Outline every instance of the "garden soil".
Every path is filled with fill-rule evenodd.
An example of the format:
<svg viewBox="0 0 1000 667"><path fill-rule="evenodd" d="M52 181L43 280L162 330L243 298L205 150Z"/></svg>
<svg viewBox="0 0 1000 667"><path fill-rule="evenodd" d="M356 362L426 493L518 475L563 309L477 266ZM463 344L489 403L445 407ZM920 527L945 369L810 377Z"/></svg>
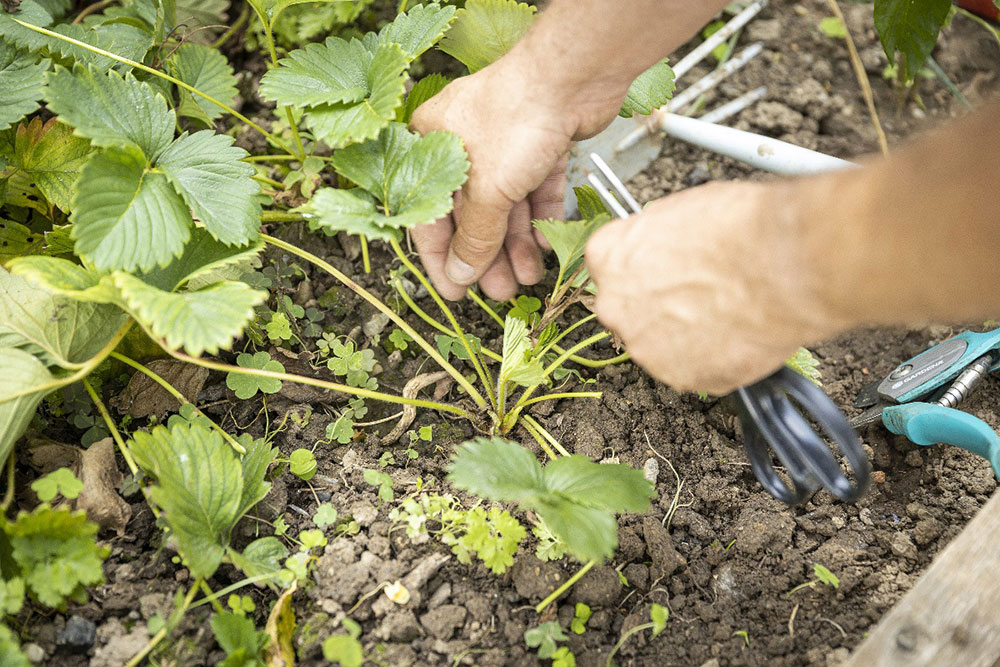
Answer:
<svg viewBox="0 0 1000 667"><path fill-rule="evenodd" d="M616 460L655 473L657 497L649 515L622 517L615 558L590 572L541 617L568 627L578 601L594 610L585 633L568 638L580 666L602 665L622 633L647 620L652 602L670 608L666 630L653 640L645 631L626 641L616 664L659 666L838 666L995 491L997 483L986 461L952 447L919 448L876 427L861 433L878 481L858 505L844 505L822 491L801 507L787 508L764 492L749 469L728 401L676 393L630 364L581 374L597 378L603 399L537 404L534 416L569 449L597 460ZM352 445L318 445L319 472L309 485L288 474L278 476L268 499L235 531L238 546L272 531L267 523L281 516L295 530L312 527L308 516L325 500L359 523L360 533L332 539L316 568L315 583L294 595L300 664L322 664L321 641L338 630L345 613L362 624L364 646L383 665L533 665L539 662L524 642L524 631L540 623L533 607L579 567L571 561L545 563L535 558L530 534L506 575L493 575L480 564L462 565L434 539L415 544L387 518L390 509L362 479L385 451L393 451L398 464L387 466L398 498L413 492L419 479L426 488L447 492L446 465L455 445L474 434L469 425L421 411L414 426L433 425L433 442L419 444L419 457L403 465L408 438L382 443L393 422L361 430ZM767 100L742 113L733 125L848 158L877 150L876 138L843 42L824 35L817 26L830 12L825 1L776 1L745 31L740 43L763 40L764 54L707 100L708 107L761 84L770 87ZM110 666L123 664L147 642L147 619L169 614L177 587L189 584L187 571L176 563L140 494L130 496L132 518L122 535L108 534L107 584L92 590L91 602L56 615L23 619L33 649L45 664ZM200 396L207 412L233 427L261 436L291 414L275 441L284 455L320 441L342 397L290 384L268 400L235 401L222 375L212 374ZM815 347L826 392L850 413L856 391L900 362L961 329L960 325L860 330ZM920 78L917 98L903 101L881 75L887 61L877 44L868 5L846 4L845 10L892 146L964 111L937 79ZM974 104L997 92L1000 46L980 27L960 16L944 34L934 57ZM686 145L668 142L661 157L630 185L643 201L711 180L769 177ZM304 306L334 289L324 326L362 341L392 331L349 293L304 266L304 274L278 286ZM211 665L224 658L210 635L207 606L191 612L160 664ZM399 392L408 379L429 369L417 358L379 351L381 388ZM964 407L1000 430L1000 382L990 378ZM356 245L331 239L323 251L331 263L353 275L363 275ZM374 250L374 274L361 278L368 288L388 299L385 275L393 265L390 255ZM466 303L463 318L488 346L499 348L499 330ZM307 349L272 352L289 370L314 374ZM414 597L405 606L391 604L377 588L402 579ZM820 585L795 589L812 579L815 562L839 576L839 588ZM239 573L225 565L211 583L216 591L240 580ZM317 247L301 228L275 230L289 240ZM257 600L261 627L270 594L243 589ZM372 404L367 420L391 416L397 411ZM514 432L517 441L536 449L527 433ZM290 258L272 253L269 260L286 267ZM594 354L612 356L607 346Z"/></svg>

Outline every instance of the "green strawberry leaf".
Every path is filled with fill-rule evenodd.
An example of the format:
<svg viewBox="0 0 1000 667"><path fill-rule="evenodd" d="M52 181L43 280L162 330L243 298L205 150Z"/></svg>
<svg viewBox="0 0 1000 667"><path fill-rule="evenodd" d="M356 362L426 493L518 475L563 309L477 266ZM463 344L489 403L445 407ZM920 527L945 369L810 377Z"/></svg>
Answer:
<svg viewBox="0 0 1000 667"><path fill-rule="evenodd" d="M153 43L152 34L142 27L125 22L109 22L89 27L78 24L63 24L53 27L54 32L131 60L142 62ZM72 43L54 37L44 36L49 51L73 60L84 66L91 65L100 72L106 72L114 67L124 71L128 66Z"/></svg>
<svg viewBox="0 0 1000 667"><path fill-rule="evenodd" d="M256 257L263 249L263 243L238 246L228 245L215 239L205 229L195 227L192 231L191 238L184 248L182 255L164 268L157 268L141 276L144 282L166 291L173 291L196 280L210 279L213 274L223 268L245 263Z"/></svg>
<svg viewBox="0 0 1000 667"><path fill-rule="evenodd" d="M250 177L255 173L253 167L242 161L249 153L233 145L233 138L206 130L191 135L185 133L162 152L156 164L205 227L218 240L229 245L242 245L257 239L260 221L261 206L256 196L260 191L259 185Z"/></svg>
<svg viewBox="0 0 1000 667"><path fill-rule="evenodd" d="M278 455L279 450L272 447L264 438L259 438L250 442L243 442L246 451L241 460L241 464L243 471L243 489L237 514L242 515L248 512L262 500L271 489L271 483L265 481L268 469Z"/></svg>
<svg viewBox="0 0 1000 667"><path fill-rule="evenodd" d="M522 319L508 314L505 321L501 366L498 383L512 382L527 387L538 385L545 380L544 369L540 360L532 357L532 346L527 323Z"/></svg>
<svg viewBox="0 0 1000 667"><path fill-rule="evenodd" d="M260 82L260 94L266 99L288 106L307 108L326 104L360 102L370 94L369 75L372 68L373 54L358 40L347 41L336 37L329 37L324 44L311 44L292 52L278 63L278 67L265 74Z"/></svg>
<svg viewBox="0 0 1000 667"><path fill-rule="evenodd" d="M217 50L204 45L185 43L178 48L167 62L172 74L181 81L225 104L231 105L238 94L234 72L224 55ZM180 103L177 110L179 115L197 119L209 126L224 112L220 107L183 89L179 91Z"/></svg>
<svg viewBox="0 0 1000 667"><path fill-rule="evenodd" d="M20 512L15 521L6 525L4 531L9 541L12 559L20 569L28 590L40 603L53 608L61 608L69 598L76 599L86 595L84 588L104 582L102 563L109 553L109 548L96 545L97 525L87 520L85 512L72 512L67 508L55 509L44 503L30 513Z"/></svg>
<svg viewBox="0 0 1000 667"><path fill-rule="evenodd" d="M118 148L110 148L94 154L83 168L78 182L72 217L76 253L90 260L98 269L149 270L157 266L165 266L182 253L185 244L190 237L191 217L183 199L175 192L165 174L148 171L146 158L135 145Z"/></svg>
<svg viewBox="0 0 1000 667"><path fill-rule="evenodd" d="M627 512L638 513L648 511L651 499L655 494L652 486L644 477L642 471L619 464L597 464L582 456L575 455L562 457L549 463L544 470L544 482L551 492L576 504L619 513Z"/></svg>
<svg viewBox="0 0 1000 667"><path fill-rule="evenodd" d="M6 625L0 622L0 664L10 667L32 667L32 663L28 658L21 650L18 635ZM360 657L356 667L361 667L362 663Z"/></svg>
<svg viewBox="0 0 1000 667"><path fill-rule="evenodd" d="M675 88L675 79L673 70L665 59L644 72L631 84L624 102L619 112L620 117L630 118L636 113L647 115L664 105L673 95Z"/></svg>
<svg viewBox="0 0 1000 667"><path fill-rule="evenodd" d="M0 366L4 372L0 374L0 457L7 458L16 441L24 434L34 416L35 410L45 395L59 384L44 364L33 355L26 351L11 347L0 347Z"/></svg>
<svg viewBox="0 0 1000 667"><path fill-rule="evenodd" d="M315 106L308 110L306 117L307 124L318 138L335 148L377 137L380 131L394 119L396 110L401 105L405 89L405 71L409 63L405 54L397 44L385 44L378 47L372 56L366 75L367 94L362 100L347 102L334 102Z"/></svg>
<svg viewBox="0 0 1000 667"><path fill-rule="evenodd" d="M129 73L123 77L113 71L103 74L90 67L86 68L78 66L72 71L59 67L48 74L45 98L49 109L63 121L74 127L77 135L90 139L96 146L134 146L140 149L147 161L153 162L174 138L175 114L168 108L166 100L147 83L138 81Z"/></svg>
<svg viewBox="0 0 1000 667"><path fill-rule="evenodd" d="M281 388L281 380L239 373L230 371L227 376L227 386L234 391L237 397L244 400L251 398L258 392L270 394L277 393ZM237 366L245 368L282 373L285 369L281 363L271 359L270 354L265 351L261 351L254 354L242 353L237 357Z"/></svg>
<svg viewBox="0 0 1000 667"><path fill-rule="evenodd" d="M463 444L453 458L448 479L459 488L494 501L517 502L524 508L533 510L555 537L564 542L568 551L582 561L606 559L612 555L617 545L616 512L647 512L653 489L640 472L621 465L607 466L595 463L581 456L564 457L552 462L543 470L532 454L515 443L498 438L481 437Z"/></svg>
<svg viewBox="0 0 1000 667"><path fill-rule="evenodd" d="M84 267L70 261L60 258L41 256L16 257L8 263L8 269L14 274L25 278L44 287L48 291L81 302L120 304L120 295L111 278L108 274Z"/></svg>
<svg viewBox="0 0 1000 667"><path fill-rule="evenodd" d="M199 356L204 352L216 355L220 349L228 349L254 316L254 308L266 300L268 293L254 290L243 282L227 281L216 283L195 291L171 293L160 290L129 274L116 272L113 277L124 304L134 318L173 349L183 348L192 356Z"/></svg>
<svg viewBox="0 0 1000 667"><path fill-rule="evenodd" d="M550 220L533 220L533 226L542 233L551 245L557 257L560 269L558 279L559 283L568 278L575 272L582 262L587 242L592 234L612 218L606 213L591 219L564 221ZM586 279L586 274L581 274L579 282Z"/></svg>
<svg viewBox="0 0 1000 667"><path fill-rule="evenodd" d="M466 65L471 73L478 71L504 55L529 29L534 20L537 8L514 0L467 0L464 9L458 10L451 28L441 41L439 48Z"/></svg>
<svg viewBox="0 0 1000 667"><path fill-rule="evenodd" d="M48 27L52 25L53 19L50 13L36 0L21 0L16 14L7 13L0 8L0 37L5 42L20 48L35 51L39 50L48 44L49 38L19 24L18 21L40 27Z"/></svg>
<svg viewBox="0 0 1000 667"><path fill-rule="evenodd" d="M260 660L261 652L268 643L268 634L257 631L253 618L246 615L223 611L213 614L210 620L210 626L219 645L231 659L234 655L240 659L236 661L227 660L220 664L224 667L247 667L265 664Z"/></svg>
<svg viewBox="0 0 1000 667"><path fill-rule="evenodd" d="M944 25L951 10L952 4L950 0L874 0L874 22L890 64L895 63L897 51L903 55L903 71L906 81L912 81L934 48L940 31Z"/></svg>
<svg viewBox="0 0 1000 667"><path fill-rule="evenodd" d="M453 6L442 6L436 3L432 3L425 5L416 5L383 27L379 32L377 38L377 44L396 43L401 47L411 61L419 56L440 40L448 29L455 16L456 10Z"/></svg>
<svg viewBox="0 0 1000 667"><path fill-rule="evenodd" d="M792 358L786 361L786 365L793 370L811 381L818 386L822 386L821 380L822 374L818 367L820 363L810 351L804 347L800 347Z"/></svg>
<svg viewBox="0 0 1000 667"><path fill-rule="evenodd" d="M90 142L75 136L72 129L53 118L43 124L40 118L35 117L29 124L19 126L15 134L12 164L16 172L22 172L42 193L50 202L63 211L70 211L74 185L91 152Z"/></svg>
<svg viewBox="0 0 1000 667"><path fill-rule="evenodd" d="M43 286L12 274L0 266L0 347L16 347L36 356L46 365L73 368L95 356L112 338L128 317L118 309L112 306L77 302L54 293Z"/></svg>
<svg viewBox="0 0 1000 667"><path fill-rule="evenodd" d="M288 549L277 537L267 536L251 542L241 554L229 548L228 557L233 563L249 577L253 577L265 574L273 574L281 570L281 564L288 556Z"/></svg>
<svg viewBox="0 0 1000 667"><path fill-rule="evenodd" d="M135 432L130 449L138 465L157 482L149 488L150 499L162 510L162 516L173 535L179 553L194 577L211 577L224 559L233 526L240 517L241 503L245 482L239 458L218 432L199 425L179 422L169 430L159 425L151 433Z"/></svg>
<svg viewBox="0 0 1000 667"><path fill-rule="evenodd" d="M409 124L416 109L421 105L442 91L451 80L440 74L434 73L422 79L415 84L407 96L403 105L397 110L396 121Z"/></svg>
<svg viewBox="0 0 1000 667"><path fill-rule="evenodd" d="M301 211L314 216L310 223L313 229L319 228L331 234L344 230L357 233L362 229L374 238L392 238L402 229L419 224L429 223L450 212L453 204L452 195L464 182L468 168L468 161L458 137L449 133L432 132L422 138L408 131L403 125L394 123L381 133L377 140L350 146L337 152L332 162L340 174L359 185L361 189L347 190L321 189Z"/></svg>
<svg viewBox="0 0 1000 667"><path fill-rule="evenodd" d="M529 503L546 491L542 467L531 452L515 443L498 438L477 438L462 445L452 461L448 479L458 487L489 500Z"/></svg>
<svg viewBox="0 0 1000 667"><path fill-rule="evenodd" d="M7 128L38 108L43 92L48 61L35 62L36 58L19 51L9 44L0 39L0 90L4 91L0 99L0 131Z"/></svg>

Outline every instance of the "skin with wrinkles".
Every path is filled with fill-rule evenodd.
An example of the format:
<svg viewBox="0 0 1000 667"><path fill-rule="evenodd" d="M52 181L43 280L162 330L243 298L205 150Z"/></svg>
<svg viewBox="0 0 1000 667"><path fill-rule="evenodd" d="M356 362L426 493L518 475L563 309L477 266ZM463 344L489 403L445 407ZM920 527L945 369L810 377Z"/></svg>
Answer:
<svg viewBox="0 0 1000 667"><path fill-rule="evenodd" d="M1000 105L996 102L884 159L872 159L861 168L815 177L764 183L715 183L663 198L630 218L605 225L588 242L585 262L598 287L595 309L600 321L618 334L636 361L655 377L676 388L722 394L771 374L801 345L819 342L854 326L997 318L1000 308L1000 219L995 202L1000 170ZM604 0L553 0L525 38L495 64L452 84L416 112L413 125L420 131L447 129L463 137L472 165L468 182L457 196L454 214L413 234L429 275L446 299L459 299L476 280L487 295L498 300L513 296L519 285L540 281L542 239L531 231L530 218L561 217L566 153L572 141L596 134L612 120L633 78L683 42L726 3L671 0L632 0L629 13Z"/></svg>

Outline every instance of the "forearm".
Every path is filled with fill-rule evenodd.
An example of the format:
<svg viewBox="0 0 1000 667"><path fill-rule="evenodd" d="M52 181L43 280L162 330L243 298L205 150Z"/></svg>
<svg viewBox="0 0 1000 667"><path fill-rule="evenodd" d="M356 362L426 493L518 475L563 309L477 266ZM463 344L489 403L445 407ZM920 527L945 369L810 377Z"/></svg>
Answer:
<svg viewBox="0 0 1000 667"><path fill-rule="evenodd" d="M785 195L802 223L806 253L818 264L812 275L824 277L824 283L810 286L829 305L839 328L862 323L885 324L988 319L1000 313L1000 131L1000 104L994 104L894 154L890 159L874 162L861 169L790 184Z"/></svg>
<svg viewBox="0 0 1000 667"><path fill-rule="evenodd" d="M503 60L530 73L540 87L560 96L616 111L631 83L637 76L680 46L726 5L725 0L624 0L617 2L606 0L553 0L540 16L530 31Z"/></svg>

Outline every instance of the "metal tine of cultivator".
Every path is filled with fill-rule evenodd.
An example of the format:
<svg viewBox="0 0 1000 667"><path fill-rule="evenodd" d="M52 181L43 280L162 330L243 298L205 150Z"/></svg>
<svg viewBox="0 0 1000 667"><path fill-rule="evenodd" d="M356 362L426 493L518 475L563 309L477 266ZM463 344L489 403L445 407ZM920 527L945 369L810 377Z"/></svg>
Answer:
<svg viewBox="0 0 1000 667"><path fill-rule="evenodd" d="M709 112L699 117L699 120L711 123L721 123L738 114L764 98L767 94L768 90L767 86L761 86L729 102L724 104Z"/></svg>
<svg viewBox="0 0 1000 667"><path fill-rule="evenodd" d="M764 42L755 42L742 50L720 67L696 82L674 97L662 110L669 112L681 112L697 100L700 96L716 87L727 78L739 71L764 51Z"/></svg>
<svg viewBox="0 0 1000 667"><path fill-rule="evenodd" d="M769 0L757 0L738 14L719 30L710 36L706 40L673 66L675 76L678 80L682 77L734 34L748 23L767 6Z"/></svg>
<svg viewBox="0 0 1000 667"><path fill-rule="evenodd" d="M738 54L723 65L693 84L677 95L669 102L652 113L649 118L649 122L642 124L625 137L615 148L615 152L624 152L630 149L656 130L658 119L667 113L677 113L681 112L695 102L699 97L717 87L720 83L739 71L755 58L763 52L764 44L759 41L744 49Z"/></svg>
<svg viewBox="0 0 1000 667"><path fill-rule="evenodd" d="M619 218L626 218L631 214L619 203L619 198L626 203L633 213L640 213L642 209L638 202L630 193L625 185L606 162L596 152L589 155L591 161L611 185L618 197L616 198L597 176L593 171L588 176L588 180L605 202Z"/></svg>

